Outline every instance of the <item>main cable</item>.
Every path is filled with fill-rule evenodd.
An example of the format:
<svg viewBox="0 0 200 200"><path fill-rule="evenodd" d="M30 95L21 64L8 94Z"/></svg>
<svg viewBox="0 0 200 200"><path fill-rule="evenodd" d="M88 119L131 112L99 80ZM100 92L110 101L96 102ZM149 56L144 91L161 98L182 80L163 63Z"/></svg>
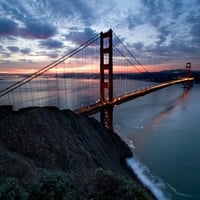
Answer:
<svg viewBox="0 0 200 200"><path fill-rule="evenodd" d="M131 56L132 57L133 57L136 62L145 70L145 72L149 73L149 72L146 67L143 66L142 63L137 60L137 59L132 53L124 44L118 36L113 32L118 41L119 41Z"/></svg>
<svg viewBox="0 0 200 200"><path fill-rule="evenodd" d="M91 44L99 39L100 35L98 34L97 34L89 40L80 45L78 48L74 49L68 53L61 57L51 63L40 69L32 74L31 74L19 81L0 91L0 97L1 97L11 92L21 86L34 79L48 71L66 60L70 58L84 49Z"/></svg>

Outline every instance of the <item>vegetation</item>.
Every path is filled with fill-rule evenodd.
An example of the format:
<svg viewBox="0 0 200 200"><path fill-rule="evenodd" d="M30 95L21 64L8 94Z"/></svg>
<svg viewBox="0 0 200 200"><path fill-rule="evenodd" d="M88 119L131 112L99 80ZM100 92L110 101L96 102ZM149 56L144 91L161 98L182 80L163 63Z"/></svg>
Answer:
<svg viewBox="0 0 200 200"><path fill-rule="evenodd" d="M93 184L92 188L91 199L102 200L123 200L148 199L147 195L136 186L132 181L128 180L121 176L115 174L110 171L105 171L101 169L97 169L94 177L92 182Z"/></svg>
<svg viewBox="0 0 200 200"><path fill-rule="evenodd" d="M76 175L71 176L66 173L62 172L57 172L47 173L40 178L36 181L19 182L18 178L4 177L0 177L0 200L64 200L86 200L90 199L97 200L137 200L148 199L148 196L136 186L133 182L113 173L110 171L106 171L102 169L97 169L95 173L87 176L84 180L78 180Z"/></svg>
<svg viewBox="0 0 200 200"><path fill-rule="evenodd" d="M0 177L0 200L26 200L28 198L28 194L25 190L23 186L20 184L19 183L17 179L12 177Z"/></svg>

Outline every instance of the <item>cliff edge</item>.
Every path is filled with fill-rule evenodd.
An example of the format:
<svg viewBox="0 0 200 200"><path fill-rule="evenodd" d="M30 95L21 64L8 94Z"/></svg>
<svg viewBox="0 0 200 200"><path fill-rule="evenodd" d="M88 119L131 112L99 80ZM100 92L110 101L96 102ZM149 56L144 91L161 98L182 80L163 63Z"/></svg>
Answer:
<svg viewBox="0 0 200 200"><path fill-rule="evenodd" d="M77 115L70 111L69 110L61 111L54 107L32 108L23 109L17 112L12 110L12 107L8 106L0 106L0 177L13 177L23 183L29 180L40 180L46 172L50 173L56 171L60 171L75 175L79 180L89 176L94 173L94 171L100 168L104 170L109 170L116 174L130 179L128 171L122 162L125 157L132 156L132 153L126 144L122 141L118 135L110 132L102 126L95 119L81 115ZM134 184L140 185L136 180ZM145 189L141 187L143 191Z"/></svg>

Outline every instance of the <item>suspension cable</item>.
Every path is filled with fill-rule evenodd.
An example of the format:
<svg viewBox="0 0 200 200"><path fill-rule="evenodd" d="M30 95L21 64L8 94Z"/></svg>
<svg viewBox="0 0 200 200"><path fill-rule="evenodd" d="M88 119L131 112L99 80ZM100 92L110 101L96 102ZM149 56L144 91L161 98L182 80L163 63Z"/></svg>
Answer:
<svg viewBox="0 0 200 200"><path fill-rule="evenodd" d="M120 50L116 47L117 46L113 44L113 45L120 55L125 58L130 65L134 67L135 67L136 70L141 73L140 69L137 68L134 63L132 63Z"/></svg>
<svg viewBox="0 0 200 200"><path fill-rule="evenodd" d="M149 73L149 72L146 67L145 67L140 63L142 62L139 62L136 58L131 52L124 44L118 36L113 32L115 36L117 39L127 51L131 56L133 59L134 57L134 59L145 71L145 72Z"/></svg>
<svg viewBox="0 0 200 200"><path fill-rule="evenodd" d="M32 74L31 74L19 81L0 91L0 97L1 97L11 92L21 86L34 79L48 71L66 60L70 58L84 49L94 42L98 40L100 36L101 35L97 34L89 40L80 45L78 48L74 49L68 53L54 61L42 68Z"/></svg>

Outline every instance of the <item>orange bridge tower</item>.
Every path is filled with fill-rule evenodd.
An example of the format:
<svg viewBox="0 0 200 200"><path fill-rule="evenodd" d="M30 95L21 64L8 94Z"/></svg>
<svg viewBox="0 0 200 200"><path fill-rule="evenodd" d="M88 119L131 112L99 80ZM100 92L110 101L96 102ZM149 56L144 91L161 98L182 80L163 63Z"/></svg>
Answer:
<svg viewBox="0 0 200 200"><path fill-rule="evenodd" d="M101 31L100 38L100 102L103 103L109 103L113 101L113 40L112 31L111 28L108 32L102 33ZM108 104L108 106L104 108L100 111L100 120L103 125L111 130L113 130L113 106Z"/></svg>

